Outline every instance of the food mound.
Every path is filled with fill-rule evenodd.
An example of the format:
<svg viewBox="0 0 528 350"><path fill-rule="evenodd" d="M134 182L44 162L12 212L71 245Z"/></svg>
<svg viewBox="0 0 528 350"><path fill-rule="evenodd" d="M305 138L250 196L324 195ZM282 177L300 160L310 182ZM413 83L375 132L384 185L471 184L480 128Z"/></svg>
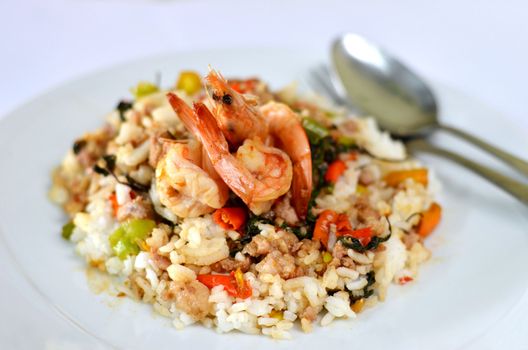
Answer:
<svg viewBox="0 0 528 350"><path fill-rule="evenodd" d="M292 85L274 93L259 79L227 80L213 69L203 80L194 72L182 72L175 86L167 91L144 81L132 89L135 100L120 102L101 128L78 139L54 173L50 197L63 208L71 220L63 227L62 236L75 244L76 251L89 264L112 276L125 295L152 305L157 312L172 319L176 329L198 322L221 333L236 330L252 334L263 334L276 338L290 338L290 331L297 321L303 331L310 332L315 324L326 326L336 319L355 318L359 312L384 300L390 283L403 285L416 279L418 266L431 255L422 243L440 221L441 208L432 198L435 186L430 172L417 161L406 156L404 145L379 130L372 119L354 117L317 96L299 95Z"/></svg>

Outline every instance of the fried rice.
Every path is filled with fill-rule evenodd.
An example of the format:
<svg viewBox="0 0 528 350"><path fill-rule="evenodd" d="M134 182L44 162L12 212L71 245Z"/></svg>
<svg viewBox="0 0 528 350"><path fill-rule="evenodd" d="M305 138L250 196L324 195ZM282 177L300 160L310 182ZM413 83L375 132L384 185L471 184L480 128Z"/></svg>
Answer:
<svg viewBox="0 0 528 350"><path fill-rule="evenodd" d="M176 85L167 90L143 81L133 89L134 100L120 102L101 128L77 139L54 174L50 198L62 207L70 218L61 234L74 245L77 253L89 264L112 276L126 296L152 305L156 312L170 318L177 330L196 323L223 333L236 330L250 334L262 334L278 339L288 339L297 323L304 332L310 332L315 325L326 326L338 319L351 319L386 298L389 284L403 285L416 280L419 266L431 256L423 242L439 221L441 208L433 199L438 186L431 171L407 155L403 144L380 131L373 119L354 116L314 95L300 95L292 85L274 93L259 79L219 81L228 85L221 96L209 79L204 82L193 72L182 72ZM190 105L194 102L202 103L215 119L229 148L222 158L243 166L257 183L285 188L258 202L235 186L239 175L226 173L214 156L214 145L200 129L204 119L196 118L192 126L181 113L188 112L190 117L201 117ZM268 126L276 135L264 141L263 130L237 130L236 126L246 107L268 129L264 106L275 104L290 114L292 125ZM265 149L283 158L284 172L273 178L274 167L268 164L256 169ZM309 157L302 165L285 140L297 145L299 129L305 137ZM310 180L309 185L296 178L309 162L310 168L302 175ZM301 186L310 192L302 198Z"/></svg>

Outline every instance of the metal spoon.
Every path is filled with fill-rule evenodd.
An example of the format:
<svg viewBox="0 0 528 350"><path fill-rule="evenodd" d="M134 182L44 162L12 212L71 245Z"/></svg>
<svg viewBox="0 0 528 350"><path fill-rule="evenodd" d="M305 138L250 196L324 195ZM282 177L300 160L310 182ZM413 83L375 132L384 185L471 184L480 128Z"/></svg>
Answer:
<svg viewBox="0 0 528 350"><path fill-rule="evenodd" d="M443 130L460 137L468 141L499 158L522 174L528 177L528 162L523 160L476 137L454 127L442 124L438 119L438 108L433 92L421 78L388 53L356 34L345 34L334 41L332 49L333 65L348 96L352 101L354 105L364 112L375 117L381 127L396 136L406 138L420 136L426 136L436 130Z"/></svg>
<svg viewBox="0 0 528 350"><path fill-rule="evenodd" d="M411 151L422 151L446 157L466 167L492 182L528 205L528 186L499 173L494 170L449 151L435 146L423 138L438 129L444 130L460 137L491 153L524 175L528 176L528 163L519 158L459 129L441 124L438 119L438 108L432 91L423 80L394 58L381 49L356 34L346 34L335 41L332 48L333 65L341 84L336 84L336 88L343 87L347 95L355 106L364 112L375 117L382 128L401 138L410 139L406 144Z"/></svg>

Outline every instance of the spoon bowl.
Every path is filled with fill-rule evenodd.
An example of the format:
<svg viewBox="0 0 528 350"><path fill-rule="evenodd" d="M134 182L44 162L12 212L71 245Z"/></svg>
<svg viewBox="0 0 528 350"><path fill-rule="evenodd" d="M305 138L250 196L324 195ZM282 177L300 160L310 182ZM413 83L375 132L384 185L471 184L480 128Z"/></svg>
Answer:
<svg viewBox="0 0 528 350"><path fill-rule="evenodd" d="M397 137L406 139L424 137L439 129L460 137L497 157L522 174L528 177L528 162L460 129L440 123L438 119L439 110L433 92L423 79L390 54L359 35L348 33L334 40L331 51L333 67L340 84L335 84L337 89L346 95L353 105L367 115L375 117L382 128Z"/></svg>
<svg viewBox="0 0 528 350"><path fill-rule="evenodd" d="M438 110L434 94L421 78L396 59L380 48L355 34L346 34L333 43L332 50L333 64L348 95L353 104L357 106L364 112L375 117L381 127L396 136L405 137L420 135L424 135L434 130L438 123L437 117Z"/></svg>

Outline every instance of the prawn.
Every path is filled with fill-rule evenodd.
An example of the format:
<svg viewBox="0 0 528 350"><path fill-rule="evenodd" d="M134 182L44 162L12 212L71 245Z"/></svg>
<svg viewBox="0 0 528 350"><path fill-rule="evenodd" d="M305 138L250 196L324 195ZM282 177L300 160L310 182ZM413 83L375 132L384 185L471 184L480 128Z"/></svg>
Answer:
<svg viewBox="0 0 528 350"><path fill-rule="evenodd" d="M293 165L292 202L297 215L301 218L305 218L307 213L313 185L312 180L312 165L310 145L305 131L298 116L285 104L274 102L269 102L258 109L252 106L246 98L233 89L221 75L212 69L206 78L212 92L212 104L214 108L214 116L228 141L236 143L248 138L257 136L263 141L269 142L269 136L271 136L279 148L285 151L292 161Z"/></svg>
<svg viewBox="0 0 528 350"><path fill-rule="evenodd" d="M310 145L305 131L298 116L285 104L274 102L269 102L261 107L260 111L268 122L270 134L273 136L277 146L286 152L292 161L293 167L292 199L294 208L298 216L302 218L306 216L312 191L312 162Z"/></svg>
<svg viewBox="0 0 528 350"><path fill-rule="evenodd" d="M244 140L258 137L263 141L266 139L268 132L267 124L256 107L256 102L248 99L231 87L223 77L217 72L213 70L205 77L210 102L213 106L213 114L226 138L230 145L237 147L242 144Z"/></svg>
<svg viewBox="0 0 528 350"><path fill-rule="evenodd" d="M155 173L156 181L156 188L159 194L159 201L176 215L180 217L197 217L211 212L215 209L222 208L228 199L228 189L218 176L214 170L205 165L200 143L194 140L184 141L165 140L165 152L157 164Z"/></svg>
<svg viewBox="0 0 528 350"><path fill-rule="evenodd" d="M289 191L292 179L292 165L288 155L279 149L265 145L258 137L251 139L245 139L234 155L230 153L228 143L214 116L203 103L194 103L194 110L175 94L169 92L167 96L171 105L188 130L200 140L215 170L229 188L246 203L251 211L258 215L270 209L273 201Z"/></svg>

